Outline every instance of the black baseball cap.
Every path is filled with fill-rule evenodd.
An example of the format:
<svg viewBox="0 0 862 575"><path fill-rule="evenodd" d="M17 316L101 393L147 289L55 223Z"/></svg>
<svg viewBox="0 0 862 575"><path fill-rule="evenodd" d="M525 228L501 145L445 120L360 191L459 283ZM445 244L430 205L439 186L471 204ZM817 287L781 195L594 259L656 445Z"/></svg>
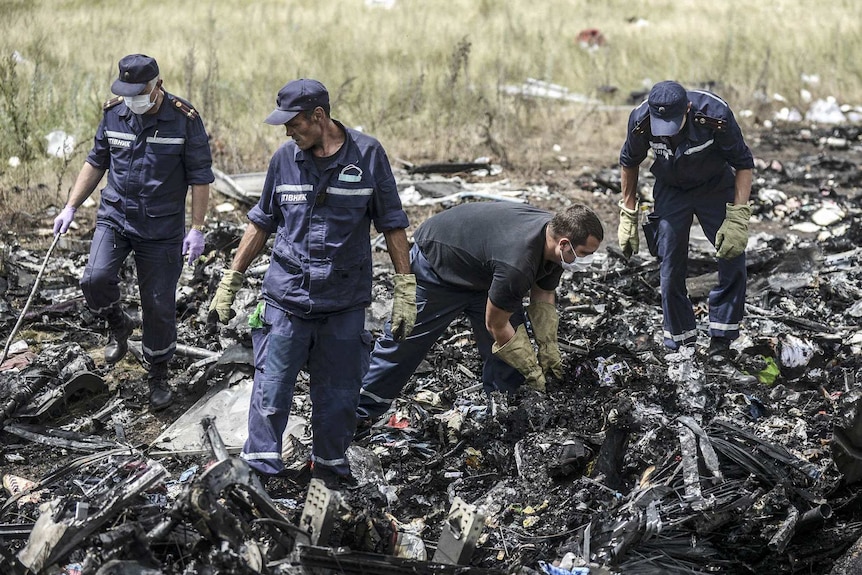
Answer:
<svg viewBox="0 0 862 575"><path fill-rule="evenodd" d="M139 95L150 81L158 77L159 73L158 65L155 59L143 54L131 54L122 58L118 63L119 73L118 77L112 84L111 91L118 96L132 96Z"/></svg>
<svg viewBox="0 0 862 575"><path fill-rule="evenodd" d="M679 132L688 108L689 101L685 88L677 82L671 81L664 81L656 84L650 91L648 99L651 133L655 136L673 136Z"/></svg>
<svg viewBox="0 0 862 575"><path fill-rule="evenodd" d="M321 82L311 79L297 79L288 83L278 92L276 109L265 119L265 123L273 125L282 125L290 121L300 112L314 109L318 106L329 112L330 106L328 91Z"/></svg>

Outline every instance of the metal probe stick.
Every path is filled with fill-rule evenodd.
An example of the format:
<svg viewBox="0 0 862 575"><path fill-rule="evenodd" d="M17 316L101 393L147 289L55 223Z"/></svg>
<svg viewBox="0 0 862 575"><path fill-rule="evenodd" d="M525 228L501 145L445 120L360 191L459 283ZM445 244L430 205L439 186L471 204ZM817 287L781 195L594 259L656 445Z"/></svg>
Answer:
<svg viewBox="0 0 862 575"><path fill-rule="evenodd" d="M52 252L59 241L61 234L56 234L52 243L49 248L42 265L37 275L32 289L17 322L9 336L2 355L0 358L0 365L5 361L14 337L23 322L26 313L39 286L42 277Z"/></svg>

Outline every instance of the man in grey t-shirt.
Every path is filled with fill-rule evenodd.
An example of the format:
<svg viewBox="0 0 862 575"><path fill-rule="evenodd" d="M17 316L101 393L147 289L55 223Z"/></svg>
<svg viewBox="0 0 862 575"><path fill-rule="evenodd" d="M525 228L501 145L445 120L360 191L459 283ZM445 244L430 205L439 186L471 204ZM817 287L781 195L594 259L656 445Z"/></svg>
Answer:
<svg viewBox="0 0 862 575"><path fill-rule="evenodd" d="M411 270L417 281L417 317L412 333L403 341L395 342L388 328L374 346L368 371L364 378L357 415L359 419L373 420L387 410L432 346L456 317L465 312L472 325L477 346L483 361L483 382L485 391L512 392L525 381L532 388L545 391L545 374L562 375L560 353L557 341L558 314L555 305L555 291L564 269L578 269L586 265L603 240L602 223L593 211L582 205L574 205L555 214L522 204L481 202L459 205L431 217L417 229L411 254ZM531 299L526 311L530 318L538 349L538 357L524 327L523 299L528 293Z"/></svg>

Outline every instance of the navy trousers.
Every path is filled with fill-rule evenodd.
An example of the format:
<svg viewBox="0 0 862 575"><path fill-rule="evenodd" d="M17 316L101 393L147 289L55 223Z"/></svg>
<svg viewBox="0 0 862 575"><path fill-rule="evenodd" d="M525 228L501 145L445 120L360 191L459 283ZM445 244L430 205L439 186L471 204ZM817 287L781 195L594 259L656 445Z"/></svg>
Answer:
<svg viewBox="0 0 862 575"><path fill-rule="evenodd" d="M311 427L313 435L312 460L316 466L330 466L337 474L346 475L350 472L346 452L355 432L357 403L363 374L367 368L372 337L364 327L365 311L360 309L313 320L302 319L267 304L262 317L264 326L252 330L255 359L255 372L248 421L248 438L240 455L251 467L265 474L274 474L283 470L282 440L292 405L296 379L300 370L305 368L310 376L309 388L312 405Z"/></svg>
<svg viewBox="0 0 862 575"><path fill-rule="evenodd" d="M661 260L660 277L663 316L664 344L671 349L677 349L683 345L696 343L697 332L693 307L688 295L685 283L687 272L690 228L695 214L706 237L714 246L716 234L726 216L726 204L733 202L735 192L733 187L700 191L686 191L664 185L657 181L654 188L655 211L659 216L658 241L658 256ZM718 259L718 283L709 293L709 335L733 340L739 336L739 324L744 312L747 276L745 253L731 259Z"/></svg>
<svg viewBox="0 0 862 575"><path fill-rule="evenodd" d="M483 362L483 389L487 392L495 391L512 392L524 383L524 377L518 371L492 354L493 339L485 324L487 293L467 290L451 286L442 281L433 270L419 249L414 245L411 251L411 271L415 274L417 282L417 319L411 335L401 342L396 342L392 337L389 324L385 325L383 337L376 341L371 355L370 366L363 380L357 415L364 419L375 419L385 412L399 394L429 350L452 322L462 313L466 315L471 324L478 350ZM524 312L522 308L509 319L515 327L524 322Z"/></svg>
<svg viewBox="0 0 862 575"><path fill-rule="evenodd" d="M103 315L120 302L119 273L129 253L133 251L137 271L143 323L142 328L142 347L145 360L151 364L169 361L175 352L177 335L176 322L176 289L183 265L181 235L176 239L158 241L137 239L125 236L105 223L97 223L92 242L89 258L80 283L87 304L96 314Z"/></svg>

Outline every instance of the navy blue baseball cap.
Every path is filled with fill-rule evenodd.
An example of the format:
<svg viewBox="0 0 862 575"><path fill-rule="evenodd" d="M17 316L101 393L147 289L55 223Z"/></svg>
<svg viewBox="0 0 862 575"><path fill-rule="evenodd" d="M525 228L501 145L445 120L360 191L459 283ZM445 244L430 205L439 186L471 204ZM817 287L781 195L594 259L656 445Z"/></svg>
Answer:
<svg viewBox="0 0 862 575"><path fill-rule="evenodd" d="M648 98L651 132L654 136L673 136L679 132L688 109L689 100L685 88L675 81L663 81L654 85L649 94Z"/></svg>
<svg viewBox="0 0 862 575"><path fill-rule="evenodd" d="M118 96L134 96L140 94L145 88L148 82L158 77L159 73L158 65L155 59L143 54L131 54L122 58L118 63L119 73L118 77L112 84L111 91Z"/></svg>
<svg viewBox="0 0 862 575"><path fill-rule="evenodd" d="M290 121L300 112L314 109L319 106L329 113L330 105L328 92L321 82L311 79L297 79L286 84L278 93L276 102L278 107L265 119L265 123L273 125L282 125Z"/></svg>

